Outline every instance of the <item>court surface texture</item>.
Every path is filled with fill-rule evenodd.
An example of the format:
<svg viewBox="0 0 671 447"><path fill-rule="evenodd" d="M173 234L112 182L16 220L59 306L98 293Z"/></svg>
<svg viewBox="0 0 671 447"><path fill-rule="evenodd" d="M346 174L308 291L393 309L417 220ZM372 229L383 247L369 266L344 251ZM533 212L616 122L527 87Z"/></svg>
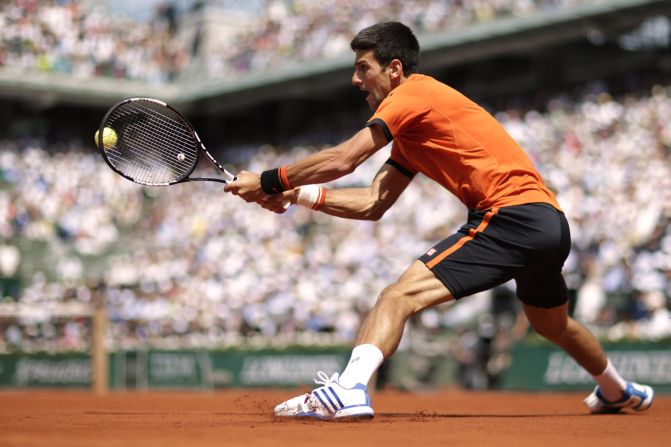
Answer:
<svg viewBox="0 0 671 447"><path fill-rule="evenodd" d="M0 446L100 447L123 446L163 447L176 446L243 446L248 447L297 446L439 446L548 447L642 446L649 447L668 445L671 438L671 395L658 395L648 412L610 415L590 415L581 402L587 393L530 393L445 391L417 393L378 391L371 396L377 417L367 422L325 422L279 419L272 416L274 404L306 390L244 390L232 389L211 392L156 391L138 392L113 392L103 395L96 395L87 391L0 390Z"/></svg>

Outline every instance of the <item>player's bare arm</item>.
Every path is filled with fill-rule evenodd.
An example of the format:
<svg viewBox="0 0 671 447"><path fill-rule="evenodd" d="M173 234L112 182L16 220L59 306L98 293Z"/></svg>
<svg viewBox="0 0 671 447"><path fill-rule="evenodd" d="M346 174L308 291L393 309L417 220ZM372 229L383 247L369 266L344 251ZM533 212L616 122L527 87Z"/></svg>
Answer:
<svg viewBox="0 0 671 447"><path fill-rule="evenodd" d="M377 173L371 185L366 188L336 189L329 189L320 211L333 216L350 219L365 220L379 220L395 202L412 180L387 163Z"/></svg>
<svg viewBox="0 0 671 447"><path fill-rule="evenodd" d="M408 185L411 179L390 165L386 164L379 169L370 186L363 188L328 189L325 195L324 203L320 205L319 210L330 215L343 218L361 220L379 220L395 202ZM260 205L269 210L282 214L287 210L285 203L297 204L300 193L300 187L279 194L270 196L259 201Z"/></svg>
<svg viewBox="0 0 671 447"><path fill-rule="evenodd" d="M363 162L378 150L387 144L387 140L381 128L377 124L361 130L348 140L334 147L317 152L293 164L281 167L286 186L297 186L309 184L324 183L337 179L352 172ZM261 202L268 194L264 191L262 175L242 170L237 176L237 180L227 184L224 190L239 196L248 202ZM275 192L282 192L281 187Z"/></svg>
<svg viewBox="0 0 671 447"><path fill-rule="evenodd" d="M329 182L344 176L352 172L363 162L388 143L381 127L376 124L362 129L351 138L340 145L313 154L294 164L286 165L286 173L290 183L294 186Z"/></svg>

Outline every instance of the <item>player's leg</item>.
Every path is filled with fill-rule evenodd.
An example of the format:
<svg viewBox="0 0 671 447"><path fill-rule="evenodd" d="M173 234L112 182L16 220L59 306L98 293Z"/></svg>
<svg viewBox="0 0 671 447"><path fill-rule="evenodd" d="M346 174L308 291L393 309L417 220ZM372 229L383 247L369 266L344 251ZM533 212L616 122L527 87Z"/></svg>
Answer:
<svg viewBox="0 0 671 447"><path fill-rule="evenodd" d="M429 307L448 301L452 299L451 293L421 261L415 261L401 276L395 283L389 286L382 291L376 303L365 319L359 331L355 344L372 344L378 347L386 358L394 353L399 344L406 321L413 314Z"/></svg>
<svg viewBox="0 0 671 447"><path fill-rule="evenodd" d="M374 414L370 402L367 387L369 380L385 358L391 355L398 347L407 319L413 314L430 306L451 300L452 296L449 291L421 261L415 261L401 276L397 281L382 291L375 305L365 319L361 327L349 362L342 375L335 374L330 377L323 373L319 373L320 380L315 382L322 385L310 393L287 400L276 407L274 411L276 416L307 417L322 419L357 418L370 418Z"/></svg>
<svg viewBox="0 0 671 447"><path fill-rule="evenodd" d="M446 287L427 267L422 261L415 261L401 276L395 283L389 286L382 291L376 303L364 320L359 330L351 357L346 368L340 376L339 383L347 388L360 384L367 385L371 377L384 359L392 355L398 347L406 322L410 316L424 309L454 299Z"/></svg>
<svg viewBox="0 0 671 447"><path fill-rule="evenodd" d="M275 414L283 416L303 416L327 418L346 416L372 416L366 385L372 375L384 358L390 356L397 348L407 319L413 314L428 307L454 299L465 297L505 282L512 278L516 270L524 265L524 259L518 259L519 255L508 250L508 245L499 243L496 214L498 209L469 212L468 222L454 234L436 244L408 268L395 283L384 289L359 331L349 363L342 375L335 374L329 378L325 375L320 375L322 386L311 393L284 402L275 408ZM501 223L509 222L509 218L501 217Z"/></svg>
<svg viewBox="0 0 671 447"><path fill-rule="evenodd" d="M489 236L505 242L511 252L520 252L522 267L516 270L514 277L517 285L517 295L524 304L524 310L532 326L541 334L561 347L593 376L598 386L585 402L592 412L614 412L626 407L642 410L647 409L652 403L653 391L650 387L625 382L608 360L599 342L588 329L567 315L568 292L562 273L563 265L570 251L570 229L564 214L550 206L538 204L531 204L523 206L506 208L491 220L496 225ZM498 253L500 258L505 258L505 254ZM509 259L515 263L516 257Z"/></svg>
<svg viewBox="0 0 671 447"><path fill-rule="evenodd" d="M586 327L567 315L567 303L551 308L545 308L524 304L524 311L531 325L537 332L563 349L582 367L593 376L597 386L592 394L584 402L593 413L610 413L617 412L624 408L632 408L639 411L645 410L651 406L654 396L653 389L648 386L625 381L608 359L601 345L594 335Z"/></svg>
<svg viewBox="0 0 671 447"><path fill-rule="evenodd" d="M541 335L561 347L581 366L594 376L603 372L607 365L608 360L600 344L590 331L575 320L569 317L567 313L568 303L548 309L524 304L524 311L532 327Z"/></svg>

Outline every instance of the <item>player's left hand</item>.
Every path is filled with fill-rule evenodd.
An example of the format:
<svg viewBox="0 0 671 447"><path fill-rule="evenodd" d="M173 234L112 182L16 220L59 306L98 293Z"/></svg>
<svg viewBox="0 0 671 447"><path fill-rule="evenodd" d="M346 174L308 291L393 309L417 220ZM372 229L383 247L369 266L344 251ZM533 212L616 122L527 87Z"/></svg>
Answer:
<svg viewBox="0 0 671 447"><path fill-rule="evenodd" d="M279 214L283 214L288 210L290 205L296 203L299 188L295 188L295 189L283 192L284 193L267 196L257 202L264 208Z"/></svg>
<svg viewBox="0 0 671 447"><path fill-rule="evenodd" d="M261 188L260 175L255 173L242 170L237 175L237 179L226 184L224 188L224 192L229 192L240 197L247 202L258 202L267 197Z"/></svg>

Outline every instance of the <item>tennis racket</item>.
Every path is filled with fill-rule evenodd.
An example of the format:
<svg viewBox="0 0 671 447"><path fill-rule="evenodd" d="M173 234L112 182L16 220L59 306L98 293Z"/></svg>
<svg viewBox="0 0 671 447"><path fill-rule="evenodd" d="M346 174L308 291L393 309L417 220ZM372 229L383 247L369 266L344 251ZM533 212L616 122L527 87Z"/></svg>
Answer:
<svg viewBox="0 0 671 447"><path fill-rule="evenodd" d="M189 121L175 109L162 101L149 98L129 98L114 105L105 115L99 127L96 143L105 161L113 171L129 180L139 184L151 186L164 186L191 181L211 181L225 183L235 180L235 176L225 169L207 150ZM190 177L203 155L222 172L223 178ZM105 138L112 133L115 138ZM107 127L115 132L106 131Z"/></svg>

